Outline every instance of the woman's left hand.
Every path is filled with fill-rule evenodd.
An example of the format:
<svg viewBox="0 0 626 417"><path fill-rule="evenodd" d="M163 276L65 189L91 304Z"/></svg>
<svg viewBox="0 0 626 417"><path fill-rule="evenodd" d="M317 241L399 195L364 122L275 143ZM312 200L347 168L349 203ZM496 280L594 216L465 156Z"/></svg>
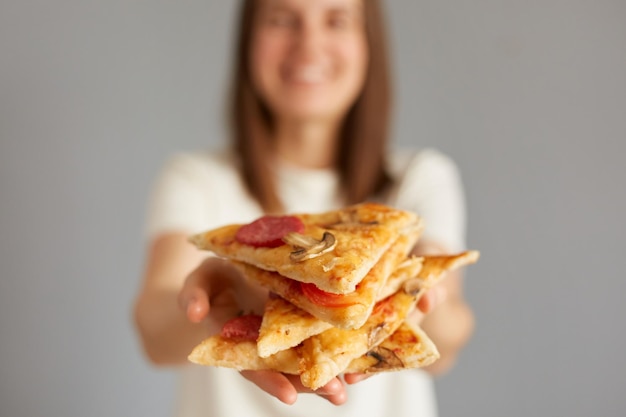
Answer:
<svg viewBox="0 0 626 417"><path fill-rule="evenodd" d="M292 404L296 402L298 394L303 393L313 393L327 400L335 405L340 405L346 402L347 398L345 387L339 378L335 377L325 385L314 391L308 388L303 386L298 375L288 375L273 371L240 371L243 376L263 390L286 404Z"/></svg>

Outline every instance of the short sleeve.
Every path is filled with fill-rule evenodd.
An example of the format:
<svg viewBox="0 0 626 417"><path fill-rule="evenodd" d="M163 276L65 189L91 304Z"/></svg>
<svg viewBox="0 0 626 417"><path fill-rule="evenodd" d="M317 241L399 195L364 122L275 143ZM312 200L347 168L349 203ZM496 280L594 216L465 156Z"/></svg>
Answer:
<svg viewBox="0 0 626 417"><path fill-rule="evenodd" d="M422 238L435 241L452 251L459 251L466 248L466 207L464 191L459 171L453 160L441 152L432 149L428 149L416 153L409 161L399 178L394 199L394 205L399 208L415 212L423 218L425 227Z"/></svg>
<svg viewBox="0 0 626 417"><path fill-rule="evenodd" d="M210 176L205 173L206 169L194 154L179 154L170 158L164 166L154 183L148 203L145 230L146 237L150 239L162 233L175 231L186 233L194 233L208 225L211 217L211 203L208 199L211 194L211 185Z"/></svg>

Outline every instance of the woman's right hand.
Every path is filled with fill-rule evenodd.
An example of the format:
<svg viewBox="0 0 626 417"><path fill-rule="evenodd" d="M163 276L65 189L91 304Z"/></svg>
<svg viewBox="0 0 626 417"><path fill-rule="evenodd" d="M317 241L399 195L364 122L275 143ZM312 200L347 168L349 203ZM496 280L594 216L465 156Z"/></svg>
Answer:
<svg viewBox="0 0 626 417"><path fill-rule="evenodd" d="M179 304L189 320L194 323L207 322L210 328L210 334L216 334L227 320L238 315L240 311L262 313L267 291L248 282L236 268L223 259L210 257L205 260L187 277L179 294Z"/></svg>
<svg viewBox="0 0 626 417"><path fill-rule="evenodd" d="M207 259L187 277L178 297L180 307L185 313L188 320L194 323L206 322L211 335L218 333L225 322L242 311L262 314L265 301L268 295L266 290L247 281L239 271L226 261L213 257ZM293 404L297 399L298 393L314 393L336 405L343 404L347 398L344 385L337 377L314 392L301 384L299 376L283 374L279 372L266 370L268 371L241 371L243 376L264 391L287 404Z"/></svg>

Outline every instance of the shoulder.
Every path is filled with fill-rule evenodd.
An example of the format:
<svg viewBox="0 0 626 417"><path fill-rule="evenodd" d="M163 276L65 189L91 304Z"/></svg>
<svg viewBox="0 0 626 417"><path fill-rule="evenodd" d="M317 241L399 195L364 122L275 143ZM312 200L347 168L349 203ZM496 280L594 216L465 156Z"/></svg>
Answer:
<svg viewBox="0 0 626 417"><path fill-rule="evenodd" d="M172 230L189 232L204 229L208 229L237 219L256 207L249 197L240 177L237 160L233 153L223 150L205 150L180 152L170 156L165 163L154 185L149 202L149 209L147 233L150 237L162 232Z"/></svg>
<svg viewBox="0 0 626 417"><path fill-rule="evenodd" d="M450 156L435 148L424 148L422 149L398 149L393 151L388 158L388 164L391 176L397 182L420 179L427 180L446 177L458 177L459 171L456 163Z"/></svg>
<svg viewBox="0 0 626 417"><path fill-rule="evenodd" d="M179 152L170 156L166 162L164 168L164 172L174 172L179 174L198 175L214 174L231 172L237 170L236 158L232 152L226 149L214 149L210 150L204 150Z"/></svg>
<svg viewBox="0 0 626 417"><path fill-rule="evenodd" d="M240 182L240 171L236 156L230 150L224 149L210 150L184 151L173 154L168 157L163 164L157 179L157 184L171 184L183 187L196 188L204 190L208 188L216 190L227 184L231 186Z"/></svg>
<svg viewBox="0 0 626 417"><path fill-rule="evenodd" d="M435 149L430 148L412 152L402 151L395 161L394 185L390 198L391 204L399 208L409 210L417 213L425 220L426 228L424 236L449 248L456 250L465 247L465 200L463 186L457 165L451 157Z"/></svg>

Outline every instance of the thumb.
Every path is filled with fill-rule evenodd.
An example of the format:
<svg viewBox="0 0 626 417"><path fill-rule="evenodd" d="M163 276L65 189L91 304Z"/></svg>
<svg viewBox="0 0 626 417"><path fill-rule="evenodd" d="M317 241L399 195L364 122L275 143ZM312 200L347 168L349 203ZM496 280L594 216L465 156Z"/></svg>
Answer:
<svg viewBox="0 0 626 417"><path fill-rule="evenodd" d="M422 296L418 302L417 306L420 311L425 314L431 312L438 305L444 302L447 297L447 291L445 287L439 286L435 286L429 290Z"/></svg>
<svg viewBox="0 0 626 417"><path fill-rule="evenodd" d="M234 290L232 288L228 288L213 297L210 304L211 316L211 322L216 324L221 328L226 321L240 314L241 312Z"/></svg>
<svg viewBox="0 0 626 417"><path fill-rule="evenodd" d="M198 323L205 319L208 314L210 308L207 292L197 286L193 288L188 288L181 291L179 298L179 305L185 313L187 317L191 322Z"/></svg>

